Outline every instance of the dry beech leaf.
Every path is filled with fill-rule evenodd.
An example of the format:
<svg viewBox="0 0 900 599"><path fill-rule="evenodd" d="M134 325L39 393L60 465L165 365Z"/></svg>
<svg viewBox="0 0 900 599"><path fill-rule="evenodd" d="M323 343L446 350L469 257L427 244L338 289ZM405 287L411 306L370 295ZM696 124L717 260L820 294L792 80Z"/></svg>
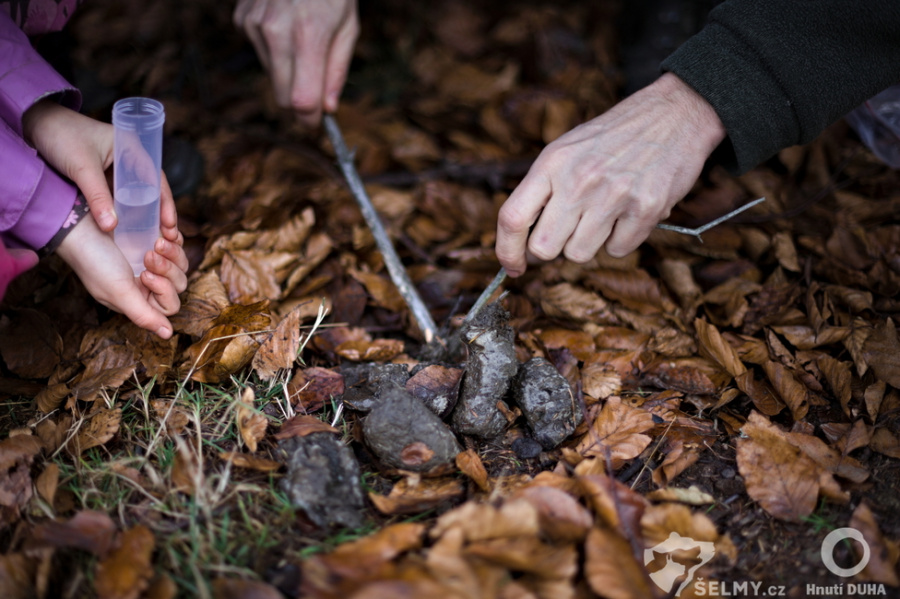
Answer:
<svg viewBox="0 0 900 599"><path fill-rule="evenodd" d="M849 405L852 394L851 384L852 380L852 374L850 364L845 362L840 361L828 355L822 355L817 359L816 363L824 375L834 395L839 401L845 415L850 416L850 410Z"/></svg>
<svg viewBox="0 0 900 599"><path fill-rule="evenodd" d="M539 526L543 535L555 542L570 542L579 543L583 541L593 525L593 517L588 509L583 506L573 495L561 489L544 485L529 485L514 492L513 498L522 498L534 506L538 513Z"/></svg>
<svg viewBox="0 0 900 599"><path fill-rule="evenodd" d="M814 512L819 493L821 469L810 457L786 440L785 434L756 412L752 412L748 421L742 428L743 436L737 440L737 463L749 496L757 502L770 514L779 519L789 521L798 521Z"/></svg>
<svg viewBox="0 0 900 599"><path fill-rule="evenodd" d="M430 510L457 499L465 495L465 486L463 482L455 478L427 478L418 480L415 484L410 483L408 479L402 479L395 484L387 496L369 492L369 498L379 512L385 515L417 514Z"/></svg>
<svg viewBox="0 0 900 599"><path fill-rule="evenodd" d="M568 349L579 360L586 361L592 358L596 352L596 346L593 338L589 333L582 331L575 331L557 328L539 331L536 333L542 344L548 349Z"/></svg>
<svg viewBox="0 0 900 599"><path fill-rule="evenodd" d="M774 361L769 361L764 364L764 369L769 380L781 399L788 405L795 421L802 421L809 409L809 391L806 386L795 377L793 373L782 364Z"/></svg>
<svg viewBox="0 0 900 599"><path fill-rule="evenodd" d="M330 369L319 367L311 367L302 369L298 369L287 385L290 404L296 409L302 412L314 412L320 409L333 398L342 395L346 389L343 375Z"/></svg>
<svg viewBox="0 0 900 599"><path fill-rule="evenodd" d="M38 564L34 557L20 553L7 553L0 556L0 595L5 599L34 599L37 595L33 582Z"/></svg>
<svg viewBox="0 0 900 599"><path fill-rule="evenodd" d="M661 488L647 493L647 498L656 501L662 501L677 502L697 506L712 504L716 503L716 498L700 489L695 485L688 488L668 487Z"/></svg>
<svg viewBox="0 0 900 599"><path fill-rule="evenodd" d="M643 314L660 312L667 313L673 313L677 308L668 296L664 294L658 280L650 276L647 271L639 269L622 270L608 268L591 270L587 277L588 286L599 290L606 298L620 302L630 309Z"/></svg>
<svg viewBox="0 0 900 599"><path fill-rule="evenodd" d="M437 538L453 527L458 527L463 531L464 537L468 542L487 539L538 535L540 529L538 509L525 499L512 499L503 502L499 507L485 503L468 502L440 516L429 534L433 538Z"/></svg>
<svg viewBox="0 0 900 599"><path fill-rule="evenodd" d="M605 363L597 362L587 362L581 371L581 379L582 389L585 394L599 400L603 400L612 395L616 395L622 390L622 379L618 372Z"/></svg>
<svg viewBox="0 0 900 599"><path fill-rule="evenodd" d="M143 525L138 525L121 533L118 547L97 565L96 577L93 583L99 599L137 599L149 585L149 580L154 575L151 560L155 544L155 539L152 532Z"/></svg>
<svg viewBox="0 0 900 599"><path fill-rule="evenodd" d="M862 352L866 363L874 372L879 379L896 388L900 388L900 361L896 360L900 352L900 342L894 323L891 319L887 319L876 327L872 334L868 336L863 345Z"/></svg>
<svg viewBox="0 0 900 599"><path fill-rule="evenodd" d="M77 548L102 558L107 555L114 545L116 532L116 525L106 513L97 511L86 510L76 513L70 520L44 522L34 527L27 542L28 547Z"/></svg>
<svg viewBox="0 0 900 599"><path fill-rule="evenodd" d="M395 339L378 339L371 341L347 341L337 346L336 351L340 356L350 360L364 362L372 361L375 362L384 362L392 359L400 354L404 351L404 345L403 341Z"/></svg>
<svg viewBox="0 0 900 599"><path fill-rule="evenodd" d="M190 282L185 299L178 314L174 315L171 319L174 329L196 338L202 336L230 303L224 286L215 272L206 272Z"/></svg>
<svg viewBox="0 0 900 599"><path fill-rule="evenodd" d="M251 452L255 452L259 443L265 436L267 425L267 418L253 409L255 398L255 394L251 386L244 389L241 400L237 407L236 414L237 425L242 439L247 447Z"/></svg>
<svg viewBox="0 0 900 599"><path fill-rule="evenodd" d="M612 311L609 303L597 294L568 283L563 283L548 288L544 288L541 297L541 306L548 316L564 317L577 321L599 324L619 325L621 321Z"/></svg>
<svg viewBox="0 0 900 599"><path fill-rule="evenodd" d="M356 540L343 543L330 553L312 556L303 563L303 580L300 596L309 596L303 589L330 589L342 581L361 581L369 579L376 575L390 562L406 552L420 548L423 543L426 527L423 523L404 522L388 525L370 535Z"/></svg>
<svg viewBox="0 0 900 599"><path fill-rule="evenodd" d="M260 581L231 578L217 578L212 581L213 596L217 599L282 599L283 595L278 589L264 582Z"/></svg>
<svg viewBox="0 0 900 599"><path fill-rule="evenodd" d="M150 405L159 421L165 425L167 430L170 435L182 435L190 420L190 414L182 407L177 405L171 400L154 399L150 401Z"/></svg>
<svg viewBox="0 0 900 599"><path fill-rule="evenodd" d="M392 312L403 312L406 306L405 301L397 288L388 277L374 273L351 269L348 274L361 283L372 298L375 305L389 310Z"/></svg>
<svg viewBox="0 0 900 599"><path fill-rule="evenodd" d="M240 250L226 252L223 257L219 276L228 292L229 301L236 304L249 304L263 300L278 300L282 294L281 284L287 276L289 267L298 260L298 255L286 252L273 252L262 250Z"/></svg>
<svg viewBox="0 0 900 599"><path fill-rule="evenodd" d="M856 579L879 583L893 587L900 586L900 579L897 572L898 558L900 558L900 546L895 542L885 538L871 510L865 502L861 502L854 511L851 517L849 527L861 532L870 550L870 558L866 566ZM858 560L863 556L857 555Z"/></svg>
<svg viewBox="0 0 900 599"><path fill-rule="evenodd" d="M631 546L628 541L614 531L608 529L592 528L588 534L585 544L584 573L589 585L594 592L608 599L634 599L655 596L655 589L651 587L646 571L636 560Z"/></svg>
<svg viewBox="0 0 900 599"><path fill-rule="evenodd" d="M176 451L171 469L171 480L175 489L191 496L202 482L203 473L200 467L200 461L194 449L185 441L181 437L175 436Z"/></svg>
<svg viewBox="0 0 900 599"><path fill-rule="evenodd" d="M132 360L132 365L110 368L97 373L93 376L89 378L84 378L75 385L71 390L71 399L83 401L95 401L100 398L103 390L108 388L116 389L122 386L126 380L132 378L135 369L136 361Z"/></svg>
<svg viewBox="0 0 900 599"><path fill-rule="evenodd" d="M647 364L641 373L641 383L665 389L670 389L697 395L711 395L716 394L726 386L731 377L714 362L705 358L697 356L696 357L674 358L660 357Z"/></svg>
<svg viewBox="0 0 900 599"><path fill-rule="evenodd" d="M293 417L283 423L279 431L273 435L275 439L281 440L293 437L302 437L317 432L341 433L338 429L334 427L314 416L301 414Z"/></svg>
<svg viewBox="0 0 900 599"><path fill-rule="evenodd" d="M300 328L300 309L296 308L287 314L280 322L273 333L263 342L253 357L252 366L262 380L268 380L272 378L282 369L290 369L293 365L299 351L301 339Z"/></svg>
<svg viewBox="0 0 900 599"><path fill-rule="evenodd" d="M77 434L70 445L70 449L74 455L79 455L90 448L103 445L113 438L118 432L122 421L122 412L120 407L113 409L103 409L97 412L84 424L80 427Z"/></svg>
<svg viewBox="0 0 900 599"><path fill-rule="evenodd" d="M558 580L567 582L570 588L573 579L578 570L578 552L572 544L551 544L543 542L539 536L524 536L486 539L473 542L465 547L465 553L516 572L520 572L541 579Z"/></svg>
<svg viewBox="0 0 900 599"><path fill-rule="evenodd" d="M880 427L875 429L870 442L869 447L873 450L884 455L895 458L900 459L900 439L887 428Z"/></svg>
<svg viewBox="0 0 900 599"><path fill-rule="evenodd" d="M637 457L651 443L651 437L644 434L655 426L653 416L650 412L624 404L618 396L612 396L606 402L584 436L577 445L576 451L585 457L597 456L604 460L608 454L615 469L626 461Z"/></svg>
<svg viewBox="0 0 900 599"><path fill-rule="evenodd" d="M35 481L35 488L39 496L49 505L53 506L59 481L59 466L55 463L50 462L44 469Z"/></svg>
<svg viewBox="0 0 900 599"><path fill-rule="evenodd" d="M247 454L236 452L220 452L219 456L224 460L233 463L235 466L264 472L273 472L278 470L283 466L279 462Z"/></svg>
<svg viewBox="0 0 900 599"><path fill-rule="evenodd" d="M768 381L761 381L756 379L752 370L749 370L735 379L738 388L749 396L757 410L767 416L774 416L781 412L785 406L773 389Z"/></svg>
<svg viewBox="0 0 900 599"><path fill-rule="evenodd" d="M488 474L480 457L473 449L468 449L456 455L455 462L457 467L473 481L482 491L486 492L490 491L490 486L488 482Z"/></svg>
<svg viewBox="0 0 900 599"><path fill-rule="evenodd" d="M70 392L69 387L63 383L57 383L48 385L42 389L34 399L39 410L44 413L49 413L61 406L64 401L68 396Z"/></svg>
<svg viewBox="0 0 900 599"><path fill-rule="evenodd" d="M743 363L735 350L722 336L716 327L700 318L693 320L699 341L699 347L701 354L717 363L734 377L738 377L747 371L746 367Z"/></svg>

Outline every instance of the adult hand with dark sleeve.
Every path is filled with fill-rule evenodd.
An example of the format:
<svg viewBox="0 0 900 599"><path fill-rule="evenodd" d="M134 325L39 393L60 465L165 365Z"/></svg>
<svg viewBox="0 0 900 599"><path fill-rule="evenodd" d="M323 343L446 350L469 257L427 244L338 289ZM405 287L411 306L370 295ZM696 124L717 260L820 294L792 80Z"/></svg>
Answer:
<svg viewBox="0 0 900 599"><path fill-rule="evenodd" d="M591 259L602 246L614 257L624 256L638 247L657 224L668 216L672 207L688 193L698 177L707 158L725 137L725 128L710 104L675 75L667 72L655 82L630 96L600 116L575 128L549 144L540 154L525 177L501 208L498 218L496 254L511 277L525 273L528 253L541 260L550 260L562 254L569 260L582 263Z"/></svg>
<svg viewBox="0 0 900 599"><path fill-rule="evenodd" d="M324 112L337 111L339 97L346 79L356 40L359 34L359 24L355 0L239 0L233 15L234 22L250 39L261 62L270 74L277 103L283 107L293 109L302 123L310 128L318 125Z"/></svg>

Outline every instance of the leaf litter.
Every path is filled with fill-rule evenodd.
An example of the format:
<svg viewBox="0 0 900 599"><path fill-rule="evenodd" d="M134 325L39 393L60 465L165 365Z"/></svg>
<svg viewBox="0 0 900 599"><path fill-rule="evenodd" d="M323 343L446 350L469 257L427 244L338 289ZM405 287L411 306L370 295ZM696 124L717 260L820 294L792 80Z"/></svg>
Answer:
<svg viewBox="0 0 900 599"><path fill-rule="evenodd" d="M192 272L172 341L160 341L93 303L69 271L53 258L17 279L0 310L0 392L3 402L0 449L0 595L7 597L589 597L711 596L709 583L752 581L784 586L787 594L846 581L826 571L817 551L830 529L857 528L871 550L871 561L852 581L898 586L900 399L898 361L898 174L880 165L839 122L807 146L791 148L739 178L709 167L669 222L695 228L759 196L768 201L696 239L661 229L626 259L598 255L585 266L558 261L532 266L526 276L503 284L504 297L471 324L461 319L498 269L492 252L497 209L545 143L616 102L621 78L614 21L622 3L529 3L511 11L461 0L424 7L393 3L363 9L363 32L338 119L392 242L440 328L443 347L426 347L338 170L325 136L301 132L275 105L248 43L232 30L228 6L207 0L194 3L86 2L70 25L76 44L73 61L118 95L150 95L166 102L169 133L193 140L206 161L206 177L196 192L177 199ZM835 547L838 564L858 563L858 545Z"/></svg>

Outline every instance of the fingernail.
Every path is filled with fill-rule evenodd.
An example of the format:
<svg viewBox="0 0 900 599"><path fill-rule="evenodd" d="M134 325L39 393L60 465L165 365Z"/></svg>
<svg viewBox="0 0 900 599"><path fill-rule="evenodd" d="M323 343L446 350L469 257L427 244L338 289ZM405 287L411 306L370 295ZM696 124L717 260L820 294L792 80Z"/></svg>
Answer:
<svg viewBox="0 0 900 599"><path fill-rule="evenodd" d="M150 280L154 280L156 279L156 275L151 272L147 270L145 270L144 273L145 273L145 277Z"/></svg>
<svg viewBox="0 0 900 599"><path fill-rule="evenodd" d="M336 111L338 105L339 97L337 93L331 93L327 98L327 109L330 111Z"/></svg>
<svg viewBox="0 0 900 599"><path fill-rule="evenodd" d="M172 331L169 327L163 326L157 329L156 334L160 337L164 339L168 339L172 335Z"/></svg>
<svg viewBox="0 0 900 599"><path fill-rule="evenodd" d="M100 215L101 227L108 230L112 228L116 225L117 219L115 211L108 211Z"/></svg>

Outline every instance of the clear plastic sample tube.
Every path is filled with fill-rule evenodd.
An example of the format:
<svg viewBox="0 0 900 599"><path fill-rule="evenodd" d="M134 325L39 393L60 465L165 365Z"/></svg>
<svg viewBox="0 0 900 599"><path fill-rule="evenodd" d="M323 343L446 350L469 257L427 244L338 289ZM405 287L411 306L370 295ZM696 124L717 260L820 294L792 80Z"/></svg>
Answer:
<svg viewBox="0 0 900 599"><path fill-rule="evenodd" d="M159 101L141 97L130 97L118 101L113 105L112 122L114 129L114 204L118 219L114 235L115 242L131 265L137 277L144 269L144 256L153 246L160 233L160 176L162 160L162 136L165 117L164 107Z"/></svg>

